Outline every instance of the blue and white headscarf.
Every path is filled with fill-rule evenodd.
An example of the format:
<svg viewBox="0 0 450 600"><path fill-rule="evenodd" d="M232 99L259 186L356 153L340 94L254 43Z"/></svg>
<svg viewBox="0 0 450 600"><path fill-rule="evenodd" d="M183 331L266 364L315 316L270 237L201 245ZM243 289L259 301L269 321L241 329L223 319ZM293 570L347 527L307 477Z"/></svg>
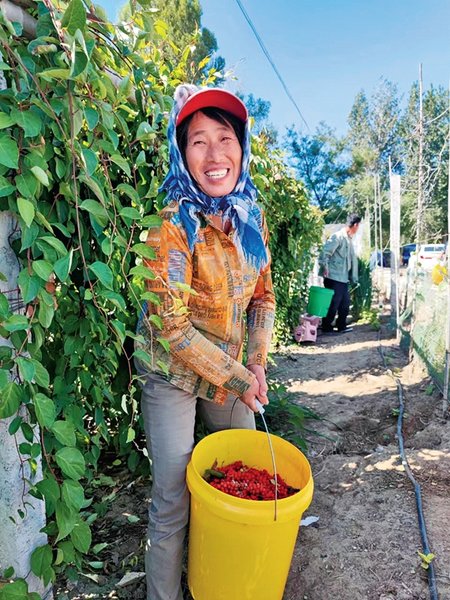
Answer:
<svg viewBox="0 0 450 600"><path fill-rule="evenodd" d="M179 213L181 221L186 232L190 250L194 251L194 246L197 241L200 224L199 214L208 215L213 215L221 211L224 219L229 219L237 234L235 242L247 262L255 267L258 271L268 263L268 257L263 238L261 210L256 203L257 190L252 181L249 173L250 151L250 135L247 123L245 127L241 172L235 188L230 194L222 197L214 198L207 195L198 187L185 166L176 138L176 123L177 117L187 98L200 89L192 85L180 85L176 90L174 96L175 102L170 117L168 128L169 154L170 164L169 172L159 190L167 192L165 204L173 200L179 202Z"/></svg>

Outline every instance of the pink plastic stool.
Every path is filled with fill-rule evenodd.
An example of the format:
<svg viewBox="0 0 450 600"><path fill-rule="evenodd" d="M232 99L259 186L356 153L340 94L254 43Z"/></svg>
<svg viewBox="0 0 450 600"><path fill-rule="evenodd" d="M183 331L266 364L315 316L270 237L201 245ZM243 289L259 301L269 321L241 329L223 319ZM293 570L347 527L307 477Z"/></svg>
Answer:
<svg viewBox="0 0 450 600"><path fill-rule="evenodd" d="M310 316L306 314L300 317L300 322L298 326L294 329L294 339L298 342L317 342L317 328L320 321L320 317L314 316Z"/></svg>

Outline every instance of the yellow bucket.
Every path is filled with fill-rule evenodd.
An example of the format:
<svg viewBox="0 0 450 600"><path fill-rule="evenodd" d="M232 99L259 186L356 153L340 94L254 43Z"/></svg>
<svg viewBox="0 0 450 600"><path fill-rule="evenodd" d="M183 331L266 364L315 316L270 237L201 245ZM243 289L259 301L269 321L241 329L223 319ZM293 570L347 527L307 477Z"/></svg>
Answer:
<svg viewBox="0 0 450 600"><path fill-rule="evenodd" d="M241 459L245 465L267 470L272 473L273 469L267 434L261 431L236 429L217 432L202 439L194 449L187 471L187 484L191 494L188 571L188 585L194 600L282 600L302 514L311 503L313 492L313 481L310 465L306 458L295 446L279 437L271 435L277 471L289 486L301 489L298 493L277 501L277 518L275 522L275 501L256 501L237 498L215 489L202 478L205 470L211 468L216 459L219 467Z"/></svg>

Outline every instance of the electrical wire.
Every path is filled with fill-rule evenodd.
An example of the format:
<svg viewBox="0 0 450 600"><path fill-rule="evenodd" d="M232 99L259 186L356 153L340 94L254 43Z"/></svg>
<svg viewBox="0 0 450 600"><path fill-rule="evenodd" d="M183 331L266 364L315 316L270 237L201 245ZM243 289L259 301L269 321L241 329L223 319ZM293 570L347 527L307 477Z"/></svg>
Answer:
<svg viewBox="0 0 450 600"><path fill-rule="evenodd" d="M302 114L297 104L289 90L284 80L274 62L269 52L265 46L252 21L250 17L243 6L241 0L236 0L237 3L242 13L248 24L252 30L258 43L267 59L272 67L284 90L289 99L292 103L301 119L305 125L308 130L310 130L309 126Z"/></svg>
<svg viewBox="0 0 450 600"><path fill-rule="evenodd" d="M423 512L422 497L420 484L416 480L410 467L404 449L404 444L402 428L404 413L404 409L403 388L401 382L398 377L395 377L390 369L388 369L381 345L379 343L379 350L385 368L389 374L394 380L397 386L399 402L399 411L397 423L397 435L399 448L402 464L407 475L414 487L419 526L422 543L423 554L427 555L431 553L428 540L425 520ZM427 575L428 573L428 584L431 600L438 600L436 577L433 561L428 564Z"/></svg>

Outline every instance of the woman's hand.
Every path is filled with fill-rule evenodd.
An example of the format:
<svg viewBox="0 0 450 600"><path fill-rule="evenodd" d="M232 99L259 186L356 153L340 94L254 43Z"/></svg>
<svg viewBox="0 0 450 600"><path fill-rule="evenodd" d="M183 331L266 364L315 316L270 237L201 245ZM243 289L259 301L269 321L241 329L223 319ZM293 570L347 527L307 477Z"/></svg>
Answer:
<svg viewBox="0 0 450 600"><path fill-rule="evenodd" d="M254 365L247 365L247 369L255 375L256 380L246 392L241 397L241 401L248 406L252 411L258 412L255 402L255 396L262 405L267 405L269 402L267 395L268 387L266 382L265 369L260 365L252 364Z"/></svg>

